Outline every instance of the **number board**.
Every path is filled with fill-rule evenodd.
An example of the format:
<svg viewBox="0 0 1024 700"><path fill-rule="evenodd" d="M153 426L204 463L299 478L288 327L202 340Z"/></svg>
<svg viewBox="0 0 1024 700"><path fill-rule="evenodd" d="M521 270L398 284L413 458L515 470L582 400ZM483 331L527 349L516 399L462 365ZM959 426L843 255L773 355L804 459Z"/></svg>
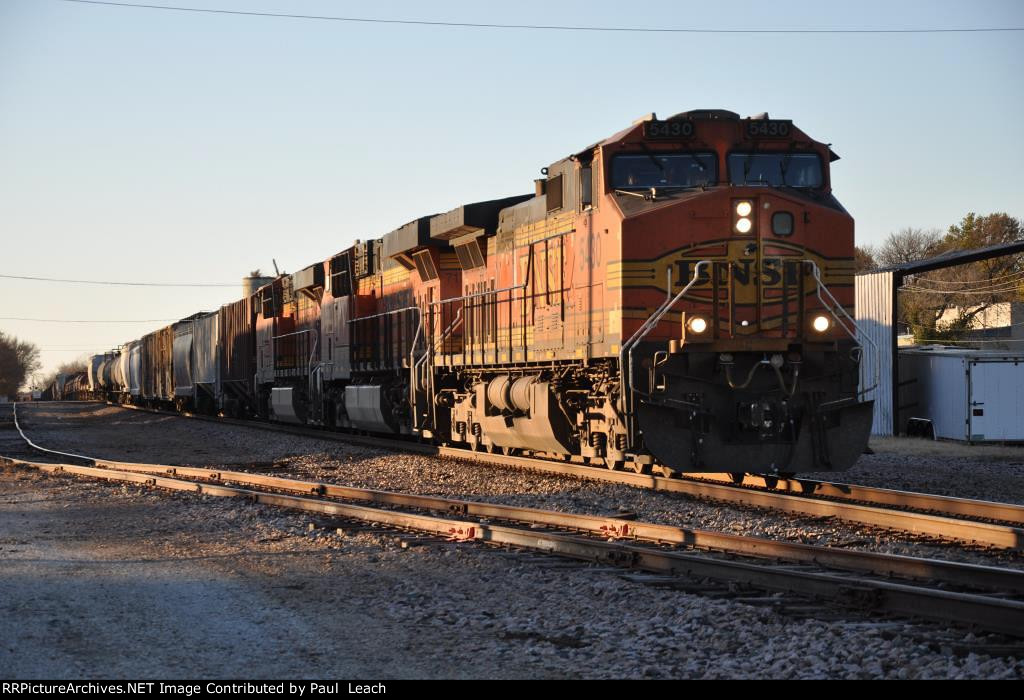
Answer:
<svg viewBox="0 0 1024 700"><path fill-rule="evenodd" d="M688 121L664 121L652 120L644 123L644 137L650 139L685 139L693 137L694 133L694 126L692 122Z"/></svg>
<svg viewBox="0 0 1024 700"><path fill-rule="evenodd" d="M789 136L792 130L792 120L748 120L746 123L746 136L752 138L785 138Z"/></svg>

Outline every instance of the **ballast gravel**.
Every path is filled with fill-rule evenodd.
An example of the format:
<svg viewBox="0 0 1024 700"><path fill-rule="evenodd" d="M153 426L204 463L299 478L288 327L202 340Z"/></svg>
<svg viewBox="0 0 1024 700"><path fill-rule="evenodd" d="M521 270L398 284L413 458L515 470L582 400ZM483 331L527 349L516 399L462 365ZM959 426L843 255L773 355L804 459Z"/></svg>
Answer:
<svg viewBox="0 0 1024 700"><path fill-rule="evenodd" d="M965 631L892 619L871 619L824 608L794 615L791 600L741 601L636 584L611 571L463 544L424 542L237 502L6 470L0 483L0 590L6 591L0 609L19 637L0 649L0 675L14 678L137 675L264 677L331 674L370 677L622 677L995 678L1024 676L1024 663ZM924 544L826 519L796 518L619 486L414 455L89 404L39 404L18 411L28 435L45 446L114 459L238 468L370 487L593 513L629 510L646 520L802 541L1018 566L1018 556L981 552L944 544ZM857 464L880 477L890 456L880 451ZM1001 500L1012 500L1022 478L1012 470ZM929 477L909 468L900 478L917 484ZM38 653L48 643L63 649L56 656ZM124 654L144 640L147 654ZM985 468L1015 467L1011 459ZM151 645L164 646L166 654L147 652ZM863 484L853 471L842 478Z"/></svg>
<svg viewBox="0 0 1024 700"><path fill-rule="evenodd" d="M807 618L741 602L635 584L609 572L460 543L427 543L361 530L357 526L192 494L174 494L6 469L0 475L0 586L5 593L0 606L7 631L0 650L0 676L7 678L215 677L242 678L318 677L395 678L1016 678L1024 676L1024 660L971 651L980 641L971 634L897 620Z"/></svg>
<svg viewBox="0 0 1024 700"><path fill-rule="evenodd" d="M1024 569L1024 555L1014 552L965 547L829 518L795 515L650 491L645 489L465 461L391 451L366 446L144 412L98 404L38 404L22 409L22 424L29 436L42 446L119 460L248 470L288 477L379 489L594 514L630 512L645 521L811 544L995 565ZM929 477L928 467L913 463L918 457L882 452L863 456L854 469L839 476L842 481L930 492L957 493L949 480L957 480L977 490L979 483L988 484L984 493L971 496L1024 503L1024 467L1011 462L961 463L957 469L942 467L942 477ZM985 476L985 482L971 476L974 470ZM997 470L1005 472L1001 486L998 481ZM945 489L930 488L945 480ZM890 473L888 484L881 476Z"/></svg>

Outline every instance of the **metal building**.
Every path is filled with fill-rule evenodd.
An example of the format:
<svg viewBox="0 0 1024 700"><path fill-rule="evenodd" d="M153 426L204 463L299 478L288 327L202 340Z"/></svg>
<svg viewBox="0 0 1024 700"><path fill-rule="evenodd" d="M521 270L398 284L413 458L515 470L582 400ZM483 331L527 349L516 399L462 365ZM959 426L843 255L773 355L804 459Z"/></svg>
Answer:
<svg viewBox="0 0 1024 700"><path fill-rule="evenodd" d="M877 348L879 365L882 369L874 395L874 414L872 434L883 436L898 434L900 430L900 375L897 348L897 293L907 276L979 261L996 257L1024 252L1024 240L939 256L857 275L855 279L855 318L858 328L858 339L865 348ZM863 362L861 382L874 382L869 370L870 362Z"/></svg>

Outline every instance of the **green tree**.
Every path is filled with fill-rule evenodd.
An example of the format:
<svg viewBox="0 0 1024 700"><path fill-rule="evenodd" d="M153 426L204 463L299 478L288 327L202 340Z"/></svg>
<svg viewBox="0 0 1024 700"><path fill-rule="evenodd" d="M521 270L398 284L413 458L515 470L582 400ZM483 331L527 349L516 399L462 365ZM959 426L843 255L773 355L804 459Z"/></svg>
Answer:
<svg viewBox="0 0 1024 700"><path fill-rule="evenodd" d="M874 248L870 246L855 246L855 273L861 273L873 270L878 266L876 260L876 252Z"/></svg>
<svg viewBox="0 0 1024 700"><path fill-rule="evenodd" d="M19 340L15 337L0 332L0 395L14 396L32 373L40 368L40 352L38 347L31 343Z"/></svg>

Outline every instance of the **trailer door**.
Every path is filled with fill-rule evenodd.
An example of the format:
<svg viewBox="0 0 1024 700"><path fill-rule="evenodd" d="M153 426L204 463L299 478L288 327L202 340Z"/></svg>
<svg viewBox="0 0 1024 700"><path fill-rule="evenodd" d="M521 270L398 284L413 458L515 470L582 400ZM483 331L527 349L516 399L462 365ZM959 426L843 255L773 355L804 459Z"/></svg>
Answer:
<svg viewBox="0 0 1024 700"><path fill-rule="evenodd" d="M969 424L970 441L1024 441L1024 363L1007 360L1003 361L970 361Z"/></svg>

